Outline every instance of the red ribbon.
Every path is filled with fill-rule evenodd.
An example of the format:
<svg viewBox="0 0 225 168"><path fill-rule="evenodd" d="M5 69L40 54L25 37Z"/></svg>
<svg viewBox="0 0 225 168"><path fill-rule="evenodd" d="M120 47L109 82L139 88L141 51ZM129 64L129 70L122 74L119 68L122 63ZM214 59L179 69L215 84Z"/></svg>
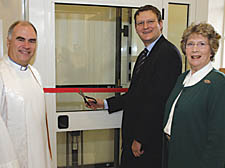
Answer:
<svg viewBox="0 0 225 168"><path fill-rule="evenodd" d="M128 90L128 88L49 88L44 88L44 92L47 93L72 93L76 92L77 93L81 91L78 89L80 89L84 92L87 92L92 93L97 92L101 93L102 92L106 93L119 92L127 92Z"/></svg>

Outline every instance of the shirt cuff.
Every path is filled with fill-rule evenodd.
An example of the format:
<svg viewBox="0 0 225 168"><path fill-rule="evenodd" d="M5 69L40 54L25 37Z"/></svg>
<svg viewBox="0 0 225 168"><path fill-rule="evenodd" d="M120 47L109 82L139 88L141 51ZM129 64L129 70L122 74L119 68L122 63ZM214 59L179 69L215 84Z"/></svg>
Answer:
<svg viewBox="0 0 225 168"><path fill-rule="evenodd" d="M104 99L104 109L108 110L109 109L107 101Z"/></svg>

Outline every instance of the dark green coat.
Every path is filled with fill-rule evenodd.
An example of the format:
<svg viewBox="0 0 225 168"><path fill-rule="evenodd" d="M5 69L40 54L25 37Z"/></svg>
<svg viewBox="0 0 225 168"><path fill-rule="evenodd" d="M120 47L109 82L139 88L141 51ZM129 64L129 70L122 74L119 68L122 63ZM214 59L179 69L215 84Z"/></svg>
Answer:
<svg viewBox="0 0 225 168"><path fill-rule="evenodd" d="M171 140L169 141L168 156L168 168L224 168L225 162L225 75L214 69L195 85L184 88L182 83L188 72L186 72L179 77L175 86L175 87L171 93L166 106L164 121L164 128L166 124L172 104L182 89L184 89L175 107L171 132Z"/></svg>

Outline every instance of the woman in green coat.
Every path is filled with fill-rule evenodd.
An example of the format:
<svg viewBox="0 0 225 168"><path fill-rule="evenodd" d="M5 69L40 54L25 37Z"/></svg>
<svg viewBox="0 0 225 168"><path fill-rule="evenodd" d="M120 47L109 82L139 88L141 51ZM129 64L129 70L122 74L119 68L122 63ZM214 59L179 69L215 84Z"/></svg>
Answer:
<svg viewBox="0 0 225 168"><path fill-rule="evenodd" d="M164 132L167 138L168 156L168 168L224 168L225 162L225 75L213 68L211 63L214 59L215 54L218 49L220 36L210 24L205 23L193 24L186 29L183 34L181 44L182 51L186 56L191 69L184 73L179 77L175 86L168 99L165 111L164 124Z"/></svg>

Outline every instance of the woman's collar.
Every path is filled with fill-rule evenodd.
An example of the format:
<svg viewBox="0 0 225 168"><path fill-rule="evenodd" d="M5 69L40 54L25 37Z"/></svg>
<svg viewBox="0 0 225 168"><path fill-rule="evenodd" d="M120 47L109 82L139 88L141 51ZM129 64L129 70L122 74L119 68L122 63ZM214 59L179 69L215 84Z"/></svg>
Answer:
<svg viewBox="0 0 225 168"><path fill-rule="evenodd" d="M208 64L201 69L196 72L193 74L192 75L192 71L191 69L185 78L183 82L184 87L192 86L194 85L204 78L213 68L212 64L211 63L210 61Z"/></svg>

